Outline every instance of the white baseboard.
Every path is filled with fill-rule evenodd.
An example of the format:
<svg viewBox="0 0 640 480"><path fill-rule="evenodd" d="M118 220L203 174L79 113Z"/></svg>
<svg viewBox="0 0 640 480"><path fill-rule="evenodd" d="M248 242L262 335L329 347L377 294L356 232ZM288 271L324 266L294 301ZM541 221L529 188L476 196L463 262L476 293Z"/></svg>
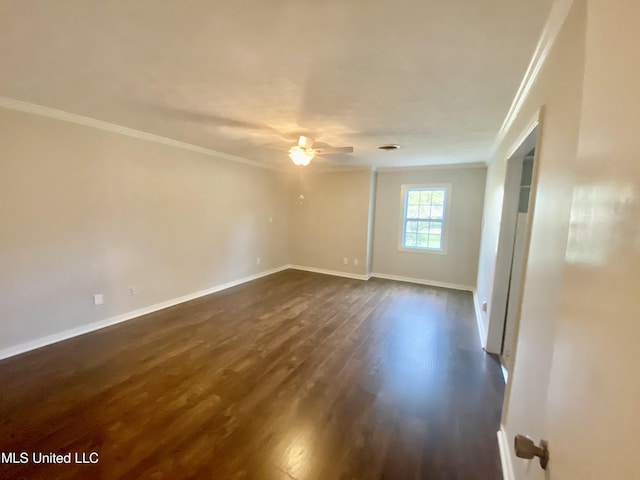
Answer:
<svg viewBox="0 0 640 480"><path fill-rule="evenodd" d="M83 325L51 335L26 342L0 350L0 360L7 358L55 343L94 331L129 320L204 296L208 295L263 277L288 269L290 265L286 265L262 272L219 285L203 290L165 301L116 316L94 322L89 324Z"/></svg>
<svg viewBox="0 0 640 480"><path fill-rule="evenodd" d="M473 297L475 313L478 332L481 348L484 349L486 348L486 332L484 326L483 318L482 313L482 309L479 300L477 296L477 292L475 289L473 292Z"/></svg>
<svg viewBox="0 0 640 480"><path fill-rule="evenodd" d="M366 281L371 277L375 277L385 279L469 291L474 291L473 287L468 286L386 274L374 273L367 275L336 271L296 265L284 265L276 268L219 285L203 290L185 295L119 315L101 320L9 347L0 350L0 360L10 357L94 331L148 314L182 303L242 284L250 281L288 269L293 269Z"/></svg>
<svg viewBox="0 0 640 480"><path fill-rule="evenodd" d="M501 425L500 429L497 433L500 457L504 480L515 480L511 459L510 444L503 426Z"/></svg>
<svg viewBox="0 0 640 480"><path fill-rule="evenodd" d="M505 386L508 382L509 374L508 370L502 361L501 359L501 363L500 365L502 374L505 384Z"/></svg>
<svg viewBox="0 0 640 480"><path fill-rule="evenodd" d="M371 273L371 277L405 282L438 287L448 288L453 289L474 292L474 287L466 285L456 284L423 279L394 275L379 273Z"/></svg>
<svg viewBox="0 0 640 480"><path fill-rule="evenodd" d="M361 280L367 280L371 277L368 275L358 274L354 274L346 272L336 271L303 266L299 265L288 265L288 268L298 270L329 275Z"/></svg>

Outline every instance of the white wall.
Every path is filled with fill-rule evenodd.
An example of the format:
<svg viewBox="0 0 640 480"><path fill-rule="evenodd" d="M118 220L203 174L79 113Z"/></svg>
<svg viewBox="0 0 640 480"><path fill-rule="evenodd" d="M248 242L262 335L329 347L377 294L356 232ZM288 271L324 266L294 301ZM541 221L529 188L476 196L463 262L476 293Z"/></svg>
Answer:
<svg viewBox="0 0 640 480"><path fill-rule="evenodd" d="M380 170L378 174L375 204L376 205L373 244L373 273L410 278L437 283L449 284L474 290L476 280L482 217L486 168L476 167ZM420 183L451 183L452 187L447 247L446 254L423 252L400 251L398 247L401 228L401 185Z"/></svg>
<svg viewBox="0 0 640 480"><path fill-rule="evenodd" d="M369 168L348 171L316 172L305 170L301 181L294 181L291 197L291 263L295 265L343 273L351 275L364 276L367 272L370 195L373 173ZM305 196L304 201L300 204L298 197L301 192ZM343 263L343 258L348 258L348 266ZM358 259L358 265L354 265L354 259Z"/></svg>
<svg viewBox="0 0 640 480"><path fill-rule="evenodd" d="M0 315L1 321L0 350L234 280L289 263L289 176L160 144L22 112L0 109L0 229ZM104 293L105 305L94 307L92 294ZM139 289L139 295L130 295L131 286ZM259 255L262 265L255 265Z"/></svg>

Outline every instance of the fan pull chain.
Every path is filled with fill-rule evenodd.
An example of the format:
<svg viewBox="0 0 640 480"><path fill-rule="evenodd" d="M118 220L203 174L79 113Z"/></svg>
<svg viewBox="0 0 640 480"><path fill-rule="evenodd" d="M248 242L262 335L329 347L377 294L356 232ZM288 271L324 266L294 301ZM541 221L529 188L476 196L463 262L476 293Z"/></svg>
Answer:
<svg viewBox="0 0 640 480"><path fill-rule="evenodd" d="M300 165L299 170L300 168L299 183L300 187L300 192L301 192L298 198L299 200L299 204L302 205L304 201L305 198L302 192L303 188L303 171L304 167Z"/></svg>

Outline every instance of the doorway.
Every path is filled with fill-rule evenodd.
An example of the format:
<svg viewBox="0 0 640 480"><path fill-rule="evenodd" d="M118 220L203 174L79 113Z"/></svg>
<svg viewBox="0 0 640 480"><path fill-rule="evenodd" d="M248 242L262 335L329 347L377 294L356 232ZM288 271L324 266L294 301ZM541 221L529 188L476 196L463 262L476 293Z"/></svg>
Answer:
<svg viewBox="0 0 640 480"><path fill-rule="evenodd" d="M517 202L517 209L515 217L515 226L513 236L513 244L507 294L503 333L500 358L506 376L512 370L513 360L513 354L515 346L518 309L521 300L525 257L525 241L528 231L529 204L535 153L535 148L521 159L514 159L512 167L521 171Z"/></svg>
<svg viewBox="0 0 640 480"><path fill-rule="evenodd" d="M505 382L513 368L518 330L518 324L527 256L532 213L531 207L535 190L536 148L538 137L538 127L537 122L509 157L506 166L500 233L498 243L490 320L490 331L487 340L487 351L500 355Z"/></svg>

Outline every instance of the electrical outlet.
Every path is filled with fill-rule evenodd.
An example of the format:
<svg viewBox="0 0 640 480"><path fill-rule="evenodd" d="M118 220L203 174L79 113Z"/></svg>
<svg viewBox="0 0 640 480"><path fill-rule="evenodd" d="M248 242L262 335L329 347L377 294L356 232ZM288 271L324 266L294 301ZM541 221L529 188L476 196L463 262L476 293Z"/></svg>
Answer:
<svg viewBox="0 0 640 480"><path fill-rule="evenodd" d="M260 265L261 263L261 257L257 257L256 262L257 265Z"/></svg>
<svg viewBox="0 0 640 480"><path fill-rule="evenodd" d="M139 294L139 291L138 287L134 286L130 287L130 295L134 296Z"/></svg>
<svg viewBox="0 0 640 480"><path fill-rule="evenodd" d="M486 300L482 302L482 310L483 312L487 312L488 306L488 304Z"/></svg>
<svg viewBox="0 0 640 480"><path fill-rule="evenodd" d="M354 259L353 262L354 265L357 266L359 265L359 263L358 259Z"/></svg>
<svg viewBox="0 0 640 480"><path fill-rule="evenodd" d="M349 263L349 259L346 257L343 258L343 263L344 265L348 265Z"/></svg>
<svg viewBox="0 0 640 480"><path fill-rule="evenodd" d="M269 223L273 223L273 217L270 216L269 219Z"/></svg>
<svg viewBox="0 0 640 480"><path fill-rule="evenodd" d="M102 294L95 294L94 296L93 294L94 305L97 306L102 305L104 302L104 295Z"/></svg>

